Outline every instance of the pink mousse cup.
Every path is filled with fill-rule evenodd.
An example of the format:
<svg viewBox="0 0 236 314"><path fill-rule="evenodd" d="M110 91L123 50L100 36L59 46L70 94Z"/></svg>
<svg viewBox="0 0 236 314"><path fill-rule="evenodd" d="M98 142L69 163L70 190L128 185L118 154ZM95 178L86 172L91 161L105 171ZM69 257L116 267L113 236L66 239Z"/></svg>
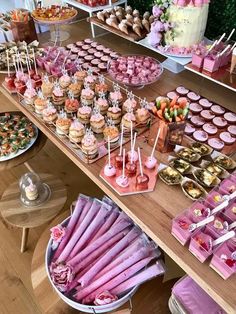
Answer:
<svg viewBox="0 0 236 314"><path fill-rule="evenodd" d="M226 179L221 183L219 188L219 192L224 195L225 194L229 195L230 194L231 194L236 191L236 183L232 181L233 180L226 178L228 179Z"/></svg>
<svg viewBox="0 0 236 314"><path fill-rule="evenodd" d="M224 218L230 223L232 223L236 221L236 200L232 200L228 206L227 206L223 212Z"/></svg>
<svg viewBox="0 0 236 314"><path fill-rule="evenodd" d="M212 254L212 247L211 242L212 244L213 239L210 235L206 234L201 231L198 231L191 239L189 247L189 251L202 263Z"/></svg>
<svg viewBox="0 0 236 314"><path fill-rule="evenodd" d="M228 223L224 218L222 214L221 216L220 214L216 216L213 221L206 225L204 232L211 236L213 239L217 239L218 238L226 233L227 233L229 224Z"/></svg>
<svg viewBox="0 0 236 314"><path fill-rule="evenodd" d="M204 58L203 67L203 69L211 73L212 73L218 70L220 65L221 58L220 58L218 53L214 52L213 52L209 54Z"/></svg>
<svg viewBox="0 0 236 314"><path fill-rule="evenodd" d="M202 198L201 200L194 202L194 204L190 207L187 210L187 215L192 222L197 223L209 216L210 212L209 204L205 201Z"/></svg>
<svg viewBox="0 0 236 314"><path fill-rule="evenodd" d="M182 214L176 217L172 220L172 230L171 232L174 237L183 245L185 245L190 239L193 233L191 232L189 228L192 223L192 222L185 213Z"/></svg>

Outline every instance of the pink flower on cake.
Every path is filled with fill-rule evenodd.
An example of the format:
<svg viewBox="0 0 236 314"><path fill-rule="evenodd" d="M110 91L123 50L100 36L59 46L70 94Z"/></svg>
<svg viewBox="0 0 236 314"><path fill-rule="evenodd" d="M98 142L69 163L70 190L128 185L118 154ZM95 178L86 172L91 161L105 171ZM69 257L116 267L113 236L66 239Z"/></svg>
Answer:
<svg viewBox="0 0 236 314"><path fill-rule="evenodd" d="M159 32L163 32L165 30L164 23L160 22L161 21L157 21L153 23L153 28L152 26L153 31Z"/></svg>
<svg viewBox="0 0 236 314"><path fill-rule="evenodd" d="M55 285L58 289L58 290L62 292L66 292L68 289L71 282L73 281L74 275L72 267L70 265L66 265L62 264L52 263L50 267L50 271L52 280Z"/></svg>
<svg viewBox="0 0 236 314"><path fill-rule="evenodd" d="M65 235L66 233L66 228L65 228L60 225L58 225L50 229L51 233L51 238L53 241L52 248L55 249L56 249L58 245L61 241Z"/></svg>
<svg viewBox="0 0 236 314"><path fill-rule="evenodd" d="M119 299L118 298L118 297L114 295L112 295L109 291L105 291L96 296L94 303L96 305L104 305L109 304Z"/></svg>
<svg viewBox="0 0 236 314"><path fill-rule="evenodd" d="M161 16L163 12L160 8L160 6L159 8L156 4L155 6L153 6L152 12L155 18L156 17L160 17Z"/></svg>
<svg viewBox="0 0 236 314"><path fill-rule="evenodd" d="M150 32L148 36L148 38L150 45L154 47L158 45L159 45L160 41L161 43L162 38L162 34L160 33Z"/></svg>

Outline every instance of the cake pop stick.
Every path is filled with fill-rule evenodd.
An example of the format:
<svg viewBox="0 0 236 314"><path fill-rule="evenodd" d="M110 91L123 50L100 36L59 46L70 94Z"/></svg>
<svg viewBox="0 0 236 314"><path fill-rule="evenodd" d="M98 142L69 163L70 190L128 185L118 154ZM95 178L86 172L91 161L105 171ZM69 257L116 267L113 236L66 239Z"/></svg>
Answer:
<svg viewBox="0 0 236 314"><path fill-rule="evenodd" d="M53 62L55 64L61 52L60 50L59 50L56 56L56 57Z"/></svg>
<svg viewBox="0 0 236 314"><path fill-rule="evenodd" d="M17 57L19 61L20 68L22 73L24 73L24 72L23 68L22 63L19 52L17 52Z"/></svg>
<svg viewBox="0 0 236 314"><path fill-rule="evenodd" d="M226 41L226 43L230 40L235 31L235 27L231 32Z"/></svg>
<svg viewBox="0 0 236 314"><path fill-rule="evenodd" d="M134 137L133 144L131 150L131 162L132 164L134 159L135 145L137 136L137 132L135 132Z"/></svg>
<svg viewBox="0 0 236 314"><path fill-rule="evenodd" d="M216 45L218 41L216 39L215 42L211 45L206 54L207 56L211 51Z"/></svg>
<svg viewBox="0 0 236 314"><path fill-rule="evenodd" d="M124 125L122 123L121 128L121 135L120 148L119 155L121 156L122 155L122 151L123 139Z"/></svg>
<svg viewBox="0 0 236 314"><path fill-rule="evenodd" d="M219 45L219 44L223 39L225 37L226 33L222 34L222 35L218 41L217 40L217 45Z"/></svg>
<svg viewBox="0 0 236 314"><path fill-rule="evenodd" d="M8 77L10 77L10 73L9 62L9 53L7 48L6 52L7 60L7 65Z"/></svg>
<svg viewBox="0 0 236 314"><path fill-rule="evenodd" d="M122 177L125 178L125 147L123 150L123 157L122 170Z"/></svg>
<svg viewBox="0 0 236 314"><path fill-rule="evenodd" d="M108 136L108 164L110 168L111 166L111 162L110 149L110 136Z"/></svg>
<svg viewBox="0 0 236 314"><path fill-rule="evenodd" d="M32 50L33 52L33 58L35 71L36 75L38 75L37 66L36 65L36 61L34 49Z"/></svg>
<svg viewBox="0 0 236 314"><path fill-rule="evenodd" d="M231 46L230 53L234 50L234 49L236 46L236 41L232 47Z"/></svg>
<svg viewBox="0 0 236 314"><path fill-rule="evenodd" d="M231 46L232 45L228 45L219 55L219 57L223 55L224 55L224 54Z"/></svg>
<svg viewBox="0 0 236 314"><path fill-rule="evenodd" d="M131 150L132 152L133 140L133 124L131 120L131 141L130 139Z"/></svg>
<svg viewBox="0 0 236 314"><path fill-rule="evenodd" d="M157 143L159 138L160 132L160 128L159 128L157 133L153 148L150 156L151 156L152 159L153 157Z"/></svg>
<svg viewBox="0 0 236 314"><path fill-rule="evenodd" d="M143 170L141 156L140 148L138 146L138 149L139 163L141 176L143 176Z"/></svg>
<svg viewBox="0 0 236 314"><path fill-rule="evenodd" d="M25 45L25 48L27 56L29 63L29 69L32 70L30 59L28 51L27 45Z"/></svg>
<svg viewBox="0 0 236 314"><path fill-rule="evenodd" d="M13 62L16 74L18 72L17 65L16 66L15 56L13 56Z"/></svg>

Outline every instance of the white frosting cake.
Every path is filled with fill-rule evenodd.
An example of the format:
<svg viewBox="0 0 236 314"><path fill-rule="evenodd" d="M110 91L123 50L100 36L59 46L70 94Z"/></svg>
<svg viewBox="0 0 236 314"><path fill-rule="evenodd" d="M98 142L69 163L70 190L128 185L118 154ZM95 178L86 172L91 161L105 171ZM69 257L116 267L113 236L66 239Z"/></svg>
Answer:
<svg viewBox="0 0 236 314"><path fill-rule="evenodd" d="M173 4L168 9L169 16L168 21L174 25L173 30L166 32L164 37L166 45L176 47L185 47L187 48L199 43L203 40L204 35L206 27L208 15L209 4L205 4L199 7L190 5L186 6L180 6Z"/></svg>

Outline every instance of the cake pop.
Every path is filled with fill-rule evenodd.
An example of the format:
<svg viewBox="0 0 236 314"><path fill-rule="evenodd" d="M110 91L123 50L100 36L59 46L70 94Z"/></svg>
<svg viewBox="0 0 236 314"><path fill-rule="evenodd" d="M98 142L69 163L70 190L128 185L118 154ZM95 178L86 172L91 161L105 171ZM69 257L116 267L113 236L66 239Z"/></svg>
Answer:
<svg viewBox="0 0 236 314"><path fill-rule="evenodd" d="M157 162L156 158L154 157L154 153L158 140L160 133L160 129L159 127L157 134L154 144L151 154L147 159L145 163L145 167L149 169L153 169L156 166Z"/></svg>
<svg viewBox="0 0 236 314"><path fill-rule="evenodd" d="M104 172L105 176L110 177L114 176L116 173L116 169L111 163L110 148L110 137L108 137L108 164L106 164L104 168Z"/></svg>
<svg viewBox="0 0 236 314"><path fill-rule="evenodd" d="M125 188L129 186L129 179L126 175L125 177L125 149L123 149L123 158L122 171L122 175L120 175L120 176L116 178L116 182L120 187Z"/></svg>
<svg viewBox="0 0 236 314"><path fill-rule="evenodd" d="M121 128L121 134L120 145L120 149L119 154L115 156L115 161L116 167L120 169L122 168L123 160L122 151L123 139L123 135L124 127L122 123Z"/></svg>
<svg viewBox="0 0 236 314"><path fill-rule="evenodd" d="M140 149L138 146L139 165L140 167L140 173L141 174L137 175L136 180L136 189L139 191L148 189L149 178L147 174L143 173L142 163Z"/></svg>
<svg viewBox="0 0 236 314"><path fill-rule="evenodd" d="M134 140L133 138L132 123L131 126L131 149L128 153L128 159L130 162L132 158L132 160L135 164L138 160L138 154L135 150L135 145L136 141L137 133L134 134Z"/></svg>

